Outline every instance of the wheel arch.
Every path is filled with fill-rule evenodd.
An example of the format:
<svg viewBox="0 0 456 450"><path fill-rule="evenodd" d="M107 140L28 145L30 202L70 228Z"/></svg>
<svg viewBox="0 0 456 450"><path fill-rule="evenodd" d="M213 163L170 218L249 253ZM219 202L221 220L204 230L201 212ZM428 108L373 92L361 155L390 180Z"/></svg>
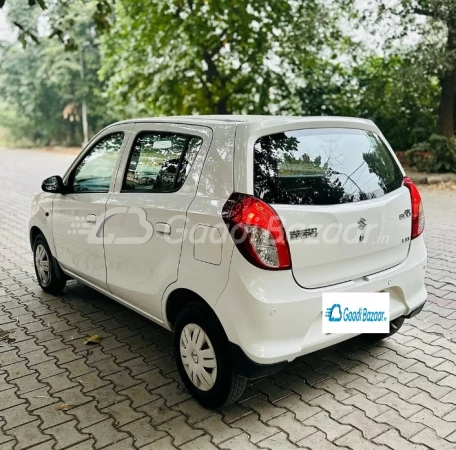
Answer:
<svg viewBox="0 0 456 450"><path fill-rule="evenodd" d="M187 288L177 288L170 292L166 300L166 304L164 305L165 321L172 331L174 328L174 324L181 310L191 303L200 305L217 320L222 330L224 331L223 327L216 313L207 301L197 293Z"/></svg>
<svg viewBox="0 0 456 450"><path fill-rule="evenodd" d="M34 225L33 225L30 230L29 234L30 244L33 250L33 247L35 240L38 235L38 234L42 234L44 237L44 234L40 228L38 226Z"/></svg>

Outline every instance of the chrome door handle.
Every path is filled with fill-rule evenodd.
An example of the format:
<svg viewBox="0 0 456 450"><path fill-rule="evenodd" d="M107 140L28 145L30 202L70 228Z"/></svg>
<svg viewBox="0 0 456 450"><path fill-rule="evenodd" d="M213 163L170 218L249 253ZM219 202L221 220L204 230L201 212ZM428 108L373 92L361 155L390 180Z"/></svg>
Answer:
<svg viewBox="0 0 456 450"><path fill-rule="evenodd" d="M96 223L96 215L92 214L90 214L86 216L86 219L87 223L94 224Z"/></svg>
<svg viewBox="0 0 456 450"><path fill-rule="evenodd" d="M158 233L165 234L171 234L171 227L169 224L160 222L156 224L155 229Z"/></svg>

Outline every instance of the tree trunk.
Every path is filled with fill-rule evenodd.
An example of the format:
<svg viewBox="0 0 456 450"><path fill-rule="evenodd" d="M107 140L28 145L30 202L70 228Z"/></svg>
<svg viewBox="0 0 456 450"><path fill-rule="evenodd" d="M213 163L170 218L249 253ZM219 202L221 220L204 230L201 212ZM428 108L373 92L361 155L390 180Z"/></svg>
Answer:
<svg viewBox="0 0 456 450"><path fill-rule="evenodd" d="M456 82L456 71L450 71L440 80L441 88L441 94L439 116L439 131L441 135L448 137L453 137L455 133L455 108Z"/></svg>
<svg viewBox="0 0 456 450"><path fill-rule="evenodd" d="M87 144L89 139L88 136L88 127L87 110L86 103L84 99L82 102L81 114L83 133L83 147Z"/></svg>
<svg viewBox="0 0 456 450"><path fill-rule="evenodd" d="M83 133L83 141L82 145L84 148L88 141L88 127L87 110L86 101L84 97L82 100L81 117ZM86 83L85 82L84 63L84 57L83 48L81 48L80 55L80 72L82 84Z"/></svg>
<svg viewBox="0 0 456 450"><path fill-rule="evenodd" d="M216 108L217 114L219 114L224 115L229 114L227 106L228 100L225 96L224 98L220 98L218 102L217 103Z"/></svg>

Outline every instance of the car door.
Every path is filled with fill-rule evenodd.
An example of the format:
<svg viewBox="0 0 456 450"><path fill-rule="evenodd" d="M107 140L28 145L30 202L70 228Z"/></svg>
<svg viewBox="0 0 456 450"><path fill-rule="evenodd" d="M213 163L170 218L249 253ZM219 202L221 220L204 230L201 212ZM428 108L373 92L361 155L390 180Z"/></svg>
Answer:
<svg viewBox="0 0 456 450"><path fill-rule="evenodd" d="M52 226L57 258L63 269L103 289L107 289L102 230L107 199L113 186L121 157L122 150L128 138L128 134L131 124L126 124L109 128L101 133L96 138L81 155L70 168L64 178L66 189L65 194L57 194L53 202Z"/></svg>
<svg viewBox="0 0 456 450"><path fill-rule="evenodd" d="M212 132L209 128L203 127L165 123L137 123L133 131L129 147L118 174L115 192L110 197L107 203L107 218L104 229L108 287L112 294L120 298L158 322L162 320L161 302L164 291L168 285L177 280L179 261L185 226L186 212L195 195L203 162L212 138Z"/></svg>

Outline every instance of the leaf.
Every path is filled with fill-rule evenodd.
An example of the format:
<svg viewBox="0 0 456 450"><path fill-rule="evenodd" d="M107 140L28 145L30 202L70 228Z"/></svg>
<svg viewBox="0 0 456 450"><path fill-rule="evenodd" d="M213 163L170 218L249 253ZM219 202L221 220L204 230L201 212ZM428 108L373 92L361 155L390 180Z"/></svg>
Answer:
<svg viewBox="0 0 456 450"><path fill-rule="evenodd" d="M67 404L68 403L63 403L59 405L57 405L56 409L58 410L65 411L69 410L73 408L73 405Z"/></svg>
<svg viewBox="0 0 456 450"><path fill-rule="evenodd" d="M102 338L100 335L99 335L96 334L91 336L86 339L85 339L84 343L85 345L98 344L101 342Z"/></svg>

